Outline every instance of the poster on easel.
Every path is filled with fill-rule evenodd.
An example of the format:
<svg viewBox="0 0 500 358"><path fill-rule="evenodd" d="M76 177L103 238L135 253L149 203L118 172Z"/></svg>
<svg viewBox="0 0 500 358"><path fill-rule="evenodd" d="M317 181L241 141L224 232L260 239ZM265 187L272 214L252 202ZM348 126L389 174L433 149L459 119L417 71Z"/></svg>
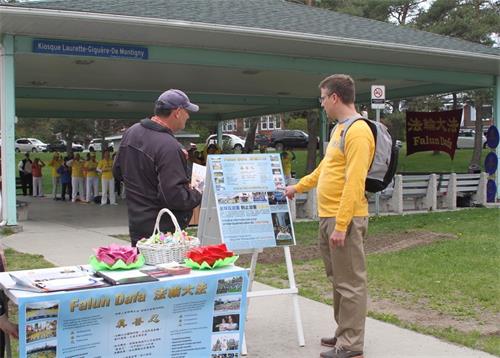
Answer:
<svg viewBox="0 0 500 358"><path fill-rule="evenodd" d="M206 183L202 204L198 237L205 238L204 244L214 244L223 241L229 249L237 251L258 249L270 247L295 245L295 238L288 200L284 194L285 182L281 161L279 154L235 154L233 155L212 155L208 157Z"/></svg>

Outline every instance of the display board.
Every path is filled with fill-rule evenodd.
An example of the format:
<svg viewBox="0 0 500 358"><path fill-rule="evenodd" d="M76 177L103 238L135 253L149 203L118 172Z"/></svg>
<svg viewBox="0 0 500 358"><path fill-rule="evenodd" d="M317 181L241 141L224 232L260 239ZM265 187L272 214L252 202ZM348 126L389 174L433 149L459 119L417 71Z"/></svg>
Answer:
<svg viewBox="0 0 500 358"><path fill-rule="evenodd" d="M202 240L203 244L211 244L223 242L232 250L240 251L279 246L295 245L295 238L288 201L284 193L285 183L281 161L279 154L236 154L234 155L212 155L208 157L206 185L202 202L198 235Z"/></svg>
<svg viewBox="0 0 500 358"><path fill-rule="evenodd" d="M124 358L155 357L169 357L173 358L239 356L244 332L248 278L246 269L233 268L200 276L187 276L161 281L53 294L40 294L18 299L19 311L19 357L120 357Z"/></svg>

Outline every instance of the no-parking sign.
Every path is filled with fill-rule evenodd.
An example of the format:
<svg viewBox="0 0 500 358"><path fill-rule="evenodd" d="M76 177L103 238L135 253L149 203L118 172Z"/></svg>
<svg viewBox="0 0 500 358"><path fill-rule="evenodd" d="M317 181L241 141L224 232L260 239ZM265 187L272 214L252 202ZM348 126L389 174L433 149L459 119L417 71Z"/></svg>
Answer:
<svg viewBox="0 0 500 358"><path fill-rule="evenodd" d="M385 107L385 86L383 85L372 85L371 88L371 108L374 109L384 109Z"/></svg>

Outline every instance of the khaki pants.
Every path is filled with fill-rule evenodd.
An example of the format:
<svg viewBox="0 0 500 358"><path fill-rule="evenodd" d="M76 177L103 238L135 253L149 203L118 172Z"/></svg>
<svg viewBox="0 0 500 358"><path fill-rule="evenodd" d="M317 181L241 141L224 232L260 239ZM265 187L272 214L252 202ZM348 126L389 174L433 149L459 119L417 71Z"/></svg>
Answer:
<svg viewBox="0 0 500 358"><path fill-rule="evenodd" d="M368 217L354 217L346 233L344 247L331 248L329 238L335 229L335 218L320 218L319 244L325 267L326 275L333 285L334 317L338 326L335 335L338 339L337 346L342 346L351 351L363 351L365 327L365 320L367 312L367 278L365 257L363 243L367 233Z"/></svg>

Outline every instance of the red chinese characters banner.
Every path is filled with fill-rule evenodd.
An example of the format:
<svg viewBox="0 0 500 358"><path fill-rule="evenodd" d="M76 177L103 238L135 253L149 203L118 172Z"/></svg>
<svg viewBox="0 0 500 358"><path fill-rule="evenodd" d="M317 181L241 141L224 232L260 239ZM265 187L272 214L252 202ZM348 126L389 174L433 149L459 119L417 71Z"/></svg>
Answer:
<svg viewBox="0 0 500 358"><path fill-rule="evenodd" d="M462 110L457 110L438 112L406 112L406 128L407 150L407 156L417 152L428 151L442 151L448 153L453 160L456 148L462 114Z"/></svg>

